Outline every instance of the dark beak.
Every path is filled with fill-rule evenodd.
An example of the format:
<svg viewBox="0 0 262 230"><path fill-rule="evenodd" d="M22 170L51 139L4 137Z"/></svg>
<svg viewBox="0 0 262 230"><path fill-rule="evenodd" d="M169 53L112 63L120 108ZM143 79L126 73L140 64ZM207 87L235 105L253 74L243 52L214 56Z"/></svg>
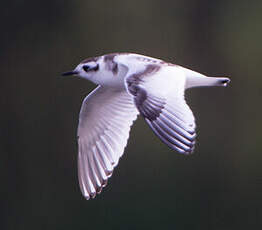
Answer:
<svg viewBox="0 0 262 230"><path fill-rule="evenodd" d="M70 71L68 72L62 73L62 76L68 76L78 74L78 72L76 71Z"/></svg>

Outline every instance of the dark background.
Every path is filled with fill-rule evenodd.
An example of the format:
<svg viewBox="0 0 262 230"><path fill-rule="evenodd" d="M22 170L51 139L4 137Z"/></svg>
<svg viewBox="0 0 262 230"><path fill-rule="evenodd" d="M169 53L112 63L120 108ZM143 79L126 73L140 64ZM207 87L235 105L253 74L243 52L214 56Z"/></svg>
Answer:
<svg viewBox="0 0 262 230"><path fill-rule="evenodd" d="M47 0L43 1L27 0L1 1L0 18L1 33L0 40L1 102L0 145L1 156L0 165L1 196L0 213L0 229L168 229L209 229L220 230L243 229L262 229L262 172L261 122L262 10L262 1L230 0L206 1L194 0L189 1L135 0L123 1L95 0L91 1L79 0L73 1ZM107 187L94 200L86 201L82 196L78 187L76 162L77 156L76 132L80 107L83 99L95 86L91 83L82 79L60 77L60 73L74 68L83 58L115 52L134 52L164 59L212 76L230 76L232 81L228 88L204 88L194 89L186 93L187 100L197 119L198 137L195 152L192 156L178 155L157 139L140 117L133 127L128 146Z"/></svg>

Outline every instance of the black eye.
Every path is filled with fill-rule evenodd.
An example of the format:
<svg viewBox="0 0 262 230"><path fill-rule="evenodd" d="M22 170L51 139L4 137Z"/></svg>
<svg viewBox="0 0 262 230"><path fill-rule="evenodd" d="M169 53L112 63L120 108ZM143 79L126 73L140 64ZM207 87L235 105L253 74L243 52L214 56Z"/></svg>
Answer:
<svg viewBox="0 0 262 230"><path fill-rule="evenodd" d="M97 71L99 69L99 65L97 64L96 66L92 67L91 67L87 65L85 65L82 67L85 72L88 72L94 70L92 71Z"/></svg>
<svg viewBox="0 0 262 230"><path fill-rule="evenodd" d="M82 67L85 72L88 72L90 69L90 67L86 65L85 65Z"/></svg>

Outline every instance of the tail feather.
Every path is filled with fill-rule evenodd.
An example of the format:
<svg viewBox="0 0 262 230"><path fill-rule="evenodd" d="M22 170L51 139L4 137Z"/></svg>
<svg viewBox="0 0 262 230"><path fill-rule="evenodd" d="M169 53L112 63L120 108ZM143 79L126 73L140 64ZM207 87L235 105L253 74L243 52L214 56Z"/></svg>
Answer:
<svg viewBox="0 0 262 230"><path fill-rule="evenodd" d="M186 83L185 87L186 89L194 87L198 87L215 86L227 86L227 85L230 81L230 79L226 77L208 77L204 75L194 71L184 68L183 69L186 75Z"/></svg>
<svg viewBox="0 0 262 230"><path fill-rule="evenodd" d="M229 78L221 77L219 78L217 78L219 82L220 86L226 86L230 83L230 79Z"/></svg>

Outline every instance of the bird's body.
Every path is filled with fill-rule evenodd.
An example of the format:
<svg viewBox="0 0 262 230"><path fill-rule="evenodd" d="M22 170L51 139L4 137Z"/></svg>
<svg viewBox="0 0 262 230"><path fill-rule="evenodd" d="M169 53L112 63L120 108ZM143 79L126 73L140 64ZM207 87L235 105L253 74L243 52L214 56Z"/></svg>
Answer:
<svg viewBox="0 0 262 230"><path fill-rule="evenodd" d="M107 182L124 151L129 135L130 128L139 113L141 114L157 136L166 144L173 149L181 153L186 154L192 153L196 137L194 116L184 99L184 91L189 88L201 86L226 86L229 80L228 78L211 78L185 68L153 58L141 55L129 53L114 53L84 60L76 67L74 71L63 74L68 75L74 74L89 80L100 85L84 99L80 113L78 132L78 143L79 147L78 164L78 175L81 190L86 199L94 198L96 194L100 192Z"/></svg>

